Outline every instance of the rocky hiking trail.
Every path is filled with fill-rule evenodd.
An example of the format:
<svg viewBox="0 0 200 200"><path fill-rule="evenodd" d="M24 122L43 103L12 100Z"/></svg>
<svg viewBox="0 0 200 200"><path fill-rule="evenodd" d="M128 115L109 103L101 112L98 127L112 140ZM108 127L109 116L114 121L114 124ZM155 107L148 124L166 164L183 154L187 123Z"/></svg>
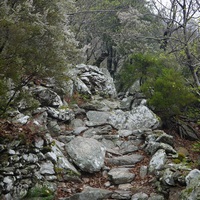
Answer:
<svg viewBox="0 0 200 200"><path fill-rule="evenodd" d="M107 149L105 159L105 164L102 170L93 174L86 173L82 173L81 177L80 179L71 181L72 182L63 183L59 186L57 199L65 199L69 196L82 192L90 188L96 188L95 195L102 195L103 199L122 199L131 199L132 195L139 192L145 193L149 195L155 193L155 189L153 185L153 176L147 174L147 167L149 163L150 159L146 152L141 149L144 144L144 140L136 135L130 135L132 136L119 138L120 137L112 137L117 138L119 146L114 146L112 143L113 148ZM73 197L70 197L66 199L73 199ZM110 136L119 136L115 134ZM112 139L107 141L111 143ZM105 134L105 138L107 138Z"/></svg>
<svg viewBox="0 0 200 200"><path fill-rule="evenodd" d="M128 199L137 200L141 199L156 200L169 199L178 200L181 190L185 189L185 185L180 183L176 183L170 190L168 196L164 196L161 191L158 194L157 186L158 182L158 178L154 174L148 173L148 169L151 158L144 149L145 145L145 140L142 135L146 133L148 134L153 133L151 130L143 130L143 132L140 136L136 135L132 135L127 137L120 137L122 138L117 140L121 142L121 147L114 147L113 152L110 148L107 153L106 151L105 165L100 172L92 173L82 173L79 179L66 182L62 182L58 187L57 195L56 199L64 200L71 199ZM190 148L194 142L185 140L176 135L175 144L175 149L181 146L186 146L190 156L195 161L198 157L198 153L194 153ZM159 133L166 134L160 130ZM172 159L169 159L168 162L172 161ZM168 187L172 186L169 183ZM142 131L138 130L141 134Z"/></svg>
<svg viewBox="0 0 200 200"><path fill-rule="evenodd" d="M175 144L173 141L173 137L161 130L141 129L131 131L123 130L118 131L110 129L110 133L96 136L96 139L102 142L106 148L105 161L102 169L100 172L92 173L82 173L80 177L76 180L61 183L58 187L58 192L57 199L63 200L72 199L131 199L133 200L146 199L150 200L179 199L180 192L185 188L181 181L171 185L168 181L169 177L165 177L165 184L169 187L173 186L167 194L163 195L164 191L158 192L157 184L159 183L158 177L154 174L158 170L162 171L167 168L166 163L173 163L172 155L176 153L175 149L182 145L184 140L177 136ZM154 160L149 154L149 152L153 153L162 148L167 152L166 158L160 157L154 157ZM148 144L149 138L152 138L157 139L159 138L165 145L157 147L153 150L152 149L154 144ZM193 144L191 141L185 141L185 144L189 147L188 143ZM194 152L190 151L190 154L197 158ZM81 133L79 137L84 137L84 133ZM177 170L173 169L174 173L177 173ZM104 126L99 126L105 130ZM150 168L152 173L148 173Z"/></svg>
<svg viewBox="0 0 200 200"><path fill-rule="evenodd" d="M11 122L0 122L1 134L8 137L0 145L0 198L7 200L17 200L21 199L32 200L117 200L188 200L200 200L200 171L196 162L198 155L191 150L193 142L182 139L176 135L160 129L160 120L146 105L146 101L139 89L138 82L125 94L121 94L117 97L116 90L112 79L107 71L96 67L80 64L70 74L71 79L65 88L72 97L68 98L61 98L50 82L46 87L31 84L27 90L33 92L40 105L34 112L27 114L17 111L11 115ZM20 103L24 110L26 104Z"/></svg>

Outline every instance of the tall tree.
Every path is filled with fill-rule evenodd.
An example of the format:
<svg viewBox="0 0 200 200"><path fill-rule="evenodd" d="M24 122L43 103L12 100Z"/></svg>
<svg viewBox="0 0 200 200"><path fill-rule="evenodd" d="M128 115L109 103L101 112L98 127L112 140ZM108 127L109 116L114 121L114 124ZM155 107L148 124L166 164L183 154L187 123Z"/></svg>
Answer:
<svg viewBox="0 0 200 200"><path fill-rule="evenodd" d="M138 37L139 35L141 36L145 29L151 24L147 23L148 19L147 15L143 15L142 12L146 14L150 12L147 6L147 2L144 0L133 0L135 1L127 0L118 0L114 1L110 0L99 0L95 1L87 0L82 1L76 0L78 10L74 13L71 13L71 21L74 27L76 34L76 38L80 41L80 45L86 50L86 62L100 66L104 63L107 67L111 73L116 71L116 69L124 59L133 49L135 50L139 40L142 41L144 37Z"/></svg>
<svg viewBox="0 0 200 200"><path fill-rule="evenodd" d="M14 99L16 93L26 84L35 77L39 78L48 77L58 77L62 74L63 70L67 68L67 64L74 63L77 51L75 39L69 28L66 12L69 12L70 4L63 0L54 0L50 1L42 0L4 0L0 2L0 85L3 89L9 79L12 82L11 89L15 91L13 95L7 99L5 104L8 106L12 99ZM1 97L5 95L5 90L1 90L2 92Z"/></svg>
<svg viewBox="0 0 200 200"><path fill-rule="evenodd" d="M165 29L163 31L163 37L161 45L161 48L165 50L166 52L175 54L179 62L189 70L197 87L200 86L200 79L199 75L200 65L200 57L198 52L200 45L199 41L200 37L199 30L200 26L199 22L200 16L200 5L198 1L194 0L170 0L168 6L163 5L161 0L153 1L157 11L158 11L158 15L163 21L165 25Z"/></svg>

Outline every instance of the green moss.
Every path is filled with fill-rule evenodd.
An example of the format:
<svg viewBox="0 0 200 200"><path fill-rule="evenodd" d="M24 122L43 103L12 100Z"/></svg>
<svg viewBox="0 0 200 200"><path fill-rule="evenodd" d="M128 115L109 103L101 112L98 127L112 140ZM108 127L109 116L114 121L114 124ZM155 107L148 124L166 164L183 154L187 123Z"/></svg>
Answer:
<svg viewBox="0 0 200 200"><path fill-rule="evenodd" d="M55 140L53 140L50 145L53 146L57 145L56 144Z"/></svg>
<svg viewBox="0 0 200 200"><path fill-rule="evenodd" d="M48 152L49 152L53 151L52 150L51 146L44 146L42 150L41 150L43 154L44 152L44 154Z"/></svg>
<svg viewBox="0 0 200 200"><path fill-rule="evenodd" d="M57 174L65 174L72 177L79 176L80 176L80 173L77 173L73 171L68 169L69 170L62 169L64 168L55 167L54 169Z"/></svg>
<svg viewBox="0 0 200 200"><path fill-rule="evenodd" d="M173 159L173 162L176 164L180 164L181 163L181 159L180 161L177 157L177 159Z"/></svg>
<svg viewBox="0 0 200 200"><path fill-rule="evenodd" d="M58 167L55 167L54 169L57 174L63 173L63 169Z"/></svg>
<svg viewBox="0 0 200 200"><path fill-rule="evenodd" d="M45 200L52 200L54 199L54 195L53 191L51 191L48 187L44 186L36 186L38 187L34 187L29 190L28 193L24 199L24 200L27 199L33 199L35 197L43 197L40 199Z"/></svg>
<svg viewBox="0 0 200 200"><path fill-rule="evenodd" d="M184 190L188 195L192 193L193 189L191 186L190 188L188 188Z"/></svg>
<svg viewBox="0 0 200 200"><path fill-rule="evenodd" d="M71 170L67 170L66 173L67 175L72 176L80 176L82 174L78 173L77 173Z"/></svg>
<svg viewBox="0 0 200 200"><path fill-rule="evenodd" d="M178 153L178 158L180 161L184 161L183 160L185 157L186 156L182 153Z"/></svg>

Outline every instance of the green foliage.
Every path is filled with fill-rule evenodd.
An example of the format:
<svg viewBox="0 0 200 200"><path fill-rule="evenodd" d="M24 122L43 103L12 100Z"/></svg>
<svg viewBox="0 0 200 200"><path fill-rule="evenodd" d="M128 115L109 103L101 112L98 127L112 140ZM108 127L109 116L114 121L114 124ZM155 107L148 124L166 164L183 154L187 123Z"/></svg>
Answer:
<svg viewBox="0 0 200 200"><path fill-rule="evenodd" d="M167 57L163 54L158 55L146 54L139 53L131 56L124 67L119 74L119 81L118 86L120 90L127 90L136 80L140 80L141 85L141 89L148 99L149 105L159 114L161 118L168 118L174 115L180 114L182 108L198 100L193 93L192 89L186 85L185 79L181 73L173 68L174 67L178 68L178 64L176 64L173 57ZM173 63L173 66L170 64Z"/></svg>
<svg viewBox="0 0 200 200"><path fill-rule="evenodd" d="M5 93L2 94L1 90L3 82L5 83L9 80L13 84L7 88L9 90L13 89L15 92L19 90L34 78L38 78L53 77L58 80L63 76L63 72L67 69L68 64L74 63L78 60L76 58L78 52L76 48L77 44L72 33L69 28L66 13L69 8L70 3L62 0L57 0L47 1L43 0L27 1L22 0L16 1L5 1L0 3L0 73L0 96L2 97ZM5 105L9 103L10 100L14 100L15 96L5 100Z"/></svg>
<svg viewBox="0 0 200 200"><path fill-rule="evenodd" d="M162 67L162 60L157 57L159 56L146 53L147 54L137 53L139 54L134 54L130 56L124 67L122 69L119 74L118 80L119 80L117 84L120 85L119 88L120 90L124 90L126 91L133 83L135 81L139 79L141 83L143 83L148 80L149 81L156 78L154 77L161 73L160 72Z"/></svg>
<svg viewBox="0 0 200 200"><path fill-rule="evenodd" d="M197 100L194 94L191 92L189 87L187 87L184 79L180 72L178 72L173 69L169 69L165 68L167 69L163 69L161 75L156 78L154 82L151 86L144 85L143 90L143 91L147 91L146 93L150 94L149 98L150 96L149 104L155 108L155 111L160 112L163 117L166 118L171 117L171 116L180 114L182 108L196 101ZM150 89L151 91L153 86L153 91L149 92Z"/></svg>

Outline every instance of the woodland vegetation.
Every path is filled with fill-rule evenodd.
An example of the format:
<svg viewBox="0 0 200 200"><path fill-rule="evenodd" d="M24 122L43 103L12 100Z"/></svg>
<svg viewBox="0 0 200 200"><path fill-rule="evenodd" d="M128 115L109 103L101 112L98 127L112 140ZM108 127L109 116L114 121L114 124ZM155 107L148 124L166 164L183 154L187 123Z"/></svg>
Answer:
<svg viewBox="0 0 200 200"><path fill-rule="evenodd" d="M67 0L2 0L0 4L0 111L2 117L18 100L20 95L24 99L22 88L31 81L38 79L53 78L58 81L65 80L64 72L71 69L76 63L92 64L101 67L106 67L115 80L119 91L124 91L133 84L134 80L140 80L143 91L149 100L149 105L165 120L182 115L187 116L197 124L200 124L199 118L200 56L200 0L169 0L167 6L160 0Z"/></svg>

